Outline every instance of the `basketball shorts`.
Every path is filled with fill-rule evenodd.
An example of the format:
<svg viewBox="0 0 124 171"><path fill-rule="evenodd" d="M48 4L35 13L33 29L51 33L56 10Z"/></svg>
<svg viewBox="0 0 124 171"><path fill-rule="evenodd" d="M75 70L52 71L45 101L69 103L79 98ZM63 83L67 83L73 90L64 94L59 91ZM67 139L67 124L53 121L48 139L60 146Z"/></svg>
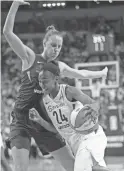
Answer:
<svg viewBox="0 0 124 171"><path fill-rule="evenodd" d="M12 120L12 122L10 126L10 138L11 148L15 146L19 149L24 148L29 150L30 148L31 141L31 137L33 137L36 143L41 151L41 153L43 149L44 150L47 152L52 152L57 150L65 146L66 145L65 141L58 133L54 133L50 132L44 128L39 124L30 120L29 119L29 118L24 119L16 117ZM13 115L18 116L14 114L14 112L13 111Z"/></svg>
<svg viewBox="0 0 124 171"><path fill-rule="evenodd" d="M107 139L105 134L101 126L99 126L99 128L96 133L94 131L91 135L90 133L88 138L88 135L87 138L83 140L82 141L80 144L76 154L75 160L75 164L74 171L84 171L85 169L88 170L92 170L92 167L97 166L97 165L102 167L106 168L106 164L104 159L104 155L105 149L107 145Z"/></svg>

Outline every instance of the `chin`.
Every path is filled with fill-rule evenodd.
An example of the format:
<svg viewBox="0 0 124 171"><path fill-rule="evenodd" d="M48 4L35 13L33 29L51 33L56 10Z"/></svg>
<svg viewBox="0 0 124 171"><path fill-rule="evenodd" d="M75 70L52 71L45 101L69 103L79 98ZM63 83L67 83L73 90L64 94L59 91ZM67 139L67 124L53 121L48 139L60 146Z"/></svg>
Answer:
<svg viewBox="0 0 124 171"><path fill-rule="evenodd" d="M54 55L52 57L53 60L57 58L58 56L58 54Z"/></svg>
<svg viewBox="0 0 124 171"><path fill-rule="evenodd" d="M44 95L47 95L50 94L46 91L44 91Z"/></svg>

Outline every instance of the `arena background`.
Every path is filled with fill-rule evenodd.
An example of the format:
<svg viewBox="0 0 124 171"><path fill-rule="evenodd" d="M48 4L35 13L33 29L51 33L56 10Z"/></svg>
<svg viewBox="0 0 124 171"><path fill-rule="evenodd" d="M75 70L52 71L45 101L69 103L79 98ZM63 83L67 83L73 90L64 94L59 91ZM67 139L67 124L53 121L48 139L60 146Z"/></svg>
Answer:
<svg viewBox="0 0 124 171"><path fill-rule="evenodd" d="M18 11L15 22L14 31L21 39L23 42L37 53L41 53L43 48L42 45L42 40L46 26L53 24L58 30L62 31L64 38L64 44L60 55L59 60L63 61L72 67L78 68L79 69L86 68L90 70L99 70L107 66L109 70L107 80L98 79L90 80L77 80L64 78L63 81L71 85L74 85L81 88L85 92L95 99L101 102L100 116L99 121L103 127L108 138L108 144L105 155L108 166L114 171L120 171L124 170L124 1L99 1L94 1L30 1L30 6L21 6ZM10 114L20 83L20 77L21 61L12 50L2 34L1 37L1 54L2 58L1 63L1 82L2 92L1 90L2 99L1 126L1 130L4 142L7 138L9 133ZM30 157L30 164L29 171L39 170L46 171L54 171L61 170L59 164L55 162L51 155L43 156L39 151L34 141L32 139L32 143ZM1 1L1 33L9 8L13 1ZM5 145L5 154L7 159L13 167L12 163L11 152Z"/></svg>

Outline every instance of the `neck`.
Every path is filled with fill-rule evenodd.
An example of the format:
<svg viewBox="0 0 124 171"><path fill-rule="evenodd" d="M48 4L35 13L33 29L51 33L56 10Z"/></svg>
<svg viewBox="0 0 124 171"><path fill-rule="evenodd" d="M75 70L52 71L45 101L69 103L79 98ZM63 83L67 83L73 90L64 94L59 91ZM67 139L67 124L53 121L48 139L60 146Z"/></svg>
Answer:
<svg viewBox="0 0 124 171"><path fill-rule="evenodd" d="M41 56L46 60L47 60L47 58L44 51L43 52L42 54L41 52Z"/></svg>
<svg viewBox="0 0 124 171"><path fill-rule="evenodd" d="M40 55L48 62L52 61L52 57L50 60L49 58L46 54L44 50L43 53Z"/></svg>
<svg viewBox="0 0 124 171"><path fill-rule="evenodd" d="M59 84L56 84L55 88L52 90L50 94L49 94L52 99L53 99L57 96L58 92L59 92L60 86Z"/></svg>

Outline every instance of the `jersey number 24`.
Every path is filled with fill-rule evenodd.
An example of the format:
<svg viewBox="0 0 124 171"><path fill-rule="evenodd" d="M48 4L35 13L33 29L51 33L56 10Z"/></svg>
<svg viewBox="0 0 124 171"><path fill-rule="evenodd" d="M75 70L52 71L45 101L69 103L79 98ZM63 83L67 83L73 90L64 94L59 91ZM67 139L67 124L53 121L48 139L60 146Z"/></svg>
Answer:
<svg viewBox="0 0 124 171"><path fill-rule="evenodd" d="M60 108L57 113L57 111L53 111L53 116L55 116L58 123L58 124L62 124L63 120L64 121L68 122L68 118L64 115L62 113Z"/></svg>

